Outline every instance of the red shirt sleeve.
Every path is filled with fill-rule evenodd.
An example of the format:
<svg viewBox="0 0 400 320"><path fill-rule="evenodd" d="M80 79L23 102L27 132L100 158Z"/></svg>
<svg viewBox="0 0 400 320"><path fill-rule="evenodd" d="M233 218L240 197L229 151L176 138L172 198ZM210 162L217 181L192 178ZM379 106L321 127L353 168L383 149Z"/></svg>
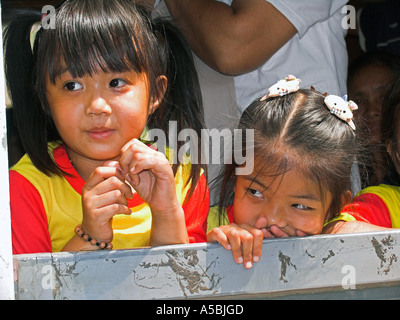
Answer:
<svg viewBox="0 0 400 320"><path fill-rule="evenodd" d="M15 171L9 170L10 190L10 203L12 234L12 240L13 254L35 253L44 252L52 252L52 249L46 214L44 208L40 195L34 186L24 177Z"/></svg>
<svg viewBox="0 0 400 320"><path fill-rule="evenodd" d="M234 220L233 209L233 205L228 205L226 209L228 218L230 223L234 223L235 222Z"/></svg>
<svg viewBox="0 0 400 320"><path fill-rule="evenodd" d="M347 213L351 215L358 221L366 222L375 225L390 228L392 228L390 213L386 205L382 199L378 195L371 193L366 193L360 195L356 197L352 203L347 205L343 208L342 212Z"/></svg>
<svg viewBox="0 0 400 320"><path fill-rule="evenodd" d="M190 243L202 242L206 242L206 227L207 217L209 209L209 202L210 202L208 185L204 175L202 175L199 180L195 189L190 199L184 203L182 207L185 213L185 220L189 238Z"/></svg>

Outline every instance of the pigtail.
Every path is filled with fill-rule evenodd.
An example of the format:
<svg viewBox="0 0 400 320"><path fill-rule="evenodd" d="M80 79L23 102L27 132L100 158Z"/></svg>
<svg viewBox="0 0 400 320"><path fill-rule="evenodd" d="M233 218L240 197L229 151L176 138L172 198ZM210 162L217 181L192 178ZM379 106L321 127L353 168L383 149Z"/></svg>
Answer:
<svg viewBox="0 0 400 320"><path fill-rule="evenodd" d="M48 139L47 134L48 121L35 89L35 55L31 47L30 37L33 25L41 20L41 13L34 10L15 10L4 12L3 18L7 25L4 35L4 44L5 74L9 93L14 113L15 124L18 130L24 150L30 157L34 165L40 170L46 174L59 171L57 167L49 155L47 143ZM38 41L36 38L35 45Z"/></svg>
<svg viewBox="0 0 400 320"><path fill-rule="evenodd" d="M164 45L164 59L167 65L166 74L168 80L168 84L164 98L161 106L157 109L149 120L149 127L158 128L168 133L169 125L169 121L177 121L177 133L184 129L193 129L200 141L201 133L201 129L205 128L203 105L199 82L193 58L192 53L183 35L173 23L161 18L158 18L153 21L153 32L162 36L161 45ZM198 149L197 160L192 158L191 173L187 183L191 182L194 187L197 184L202 167L201 162L201 149L199 144ZM186 142L184 141L177 141L177 148L176 153ZM179 163L172 165L175 174Z"/></svg>

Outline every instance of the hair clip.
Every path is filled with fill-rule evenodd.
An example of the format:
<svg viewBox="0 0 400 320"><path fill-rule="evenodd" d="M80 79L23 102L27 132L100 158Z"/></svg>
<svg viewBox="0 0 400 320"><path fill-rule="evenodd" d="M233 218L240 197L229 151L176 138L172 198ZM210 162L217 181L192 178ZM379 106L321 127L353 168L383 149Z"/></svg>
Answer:
<svg viewBox="0 0 400 320"><path fill-rule="evenodd" d="M44 18L49 14L45 13L44 13L41 18L41 20L40 22L36 22L32 25L30 33L30 43L32 54L33 52L34 44L37 34L39 31L43 26L43 22Z"/></svg>
<svg viewBox="0 0 400 320"><path fill-rule="evenodd" d="M342 98L338 96L334 95L328 95L324 100L326 105L330 110L331 113L335 115L339 118L347 122L353 130L356 130L355 124L352 120L353 116L353 112L351 112L358 109L358 108L357 104L350 100L349 102L347 99L347 95L346 95Z"/></svg>
<svg viewBox="0 0 400 320"><path fill-rule="evenodd" d="M283 96L290 93L298 91L300 87L299 86L301 82L301 80L292 75L288 75L285 79L279 81L268 89L269 93L261 98L260 101L263 101L271 97Z"/></svg>
<svg viewBox="0 0 400 320"><path fill-rule="evenodd" d="M41 28L42 26L42 22L37 22L32 25L30 33L30 43L32 54L33 52L34 44L37 34Z"/></svg>

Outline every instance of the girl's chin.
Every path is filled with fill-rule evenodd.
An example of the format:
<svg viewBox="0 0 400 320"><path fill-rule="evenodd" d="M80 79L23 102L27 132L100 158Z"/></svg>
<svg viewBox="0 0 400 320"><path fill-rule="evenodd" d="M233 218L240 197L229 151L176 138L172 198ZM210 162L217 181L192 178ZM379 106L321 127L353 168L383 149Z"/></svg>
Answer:
<svg viewBox="0 0 400 320"><path fill-rule="evenodd" d="M120 151L103 149L99 149L93 150L94 149L88 150L83 150L83 152L72 152L76 155L73 155L72 157L76 157L77 156L82 158L86 158L88 160L100 162L113 161L118 160L120 156ZM70 157L71 158L71 154L69 151L68 153Z"/></svg>

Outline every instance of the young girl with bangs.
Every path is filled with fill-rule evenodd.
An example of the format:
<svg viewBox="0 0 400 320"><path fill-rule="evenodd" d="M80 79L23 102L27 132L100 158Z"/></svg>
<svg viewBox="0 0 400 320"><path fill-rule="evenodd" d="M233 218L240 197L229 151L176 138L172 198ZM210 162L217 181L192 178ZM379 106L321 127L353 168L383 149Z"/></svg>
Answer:
<svg viewBox="0 0 400 320"><path fill-rule="evenodd" d="M18 128L26 154L10 171L10 192L13 254L26 253L130 248L168 244L206 241L205 224L209 206L208 190L202 168L198 160L191 164L175 163L171 166L166 156L175 151L168 148L159 151L140 140L145 132L153 128L162 129L168 138L169 121L176 121L179 130L190 128L199 133L203 126L203 114L200 91L191 53L181 35L170 22L159 19L153 21L144 8L129 0L66 0L55 10L55 29L40 27L41 14L34 11L15 12L7 16L8 26L5 35L6 77ZM40 26L35 36L32 26ZM32 48L30 44L31 35L35 40Z"/></svg>
<svg viewBox="0 0 400 320"><path fill-rule="evenodd" d="M245 175L236 174L238 167L235 163L226 166L221 189L219 207L211 207L208 219L207 236L208 241L217 241L226 249L231 250L236 263L244 263L245 268L251 268L261 257L263 239L279 237L316 235L322 233L325 225L335 220L355 221L350 215L340 214L341 208L351 200L351 169L354 159L360 159L360 147L352 118L352 111L357 107L354 103L338 96L326 96L314 90L299 89L300 80L291 75L269 88L269 94L253 102L244 112L240 120L239 129L252 129L254 133L253 145L246 145L244 138L242 144L246 151L246 168L251 163L254 169Z"/></svg>

